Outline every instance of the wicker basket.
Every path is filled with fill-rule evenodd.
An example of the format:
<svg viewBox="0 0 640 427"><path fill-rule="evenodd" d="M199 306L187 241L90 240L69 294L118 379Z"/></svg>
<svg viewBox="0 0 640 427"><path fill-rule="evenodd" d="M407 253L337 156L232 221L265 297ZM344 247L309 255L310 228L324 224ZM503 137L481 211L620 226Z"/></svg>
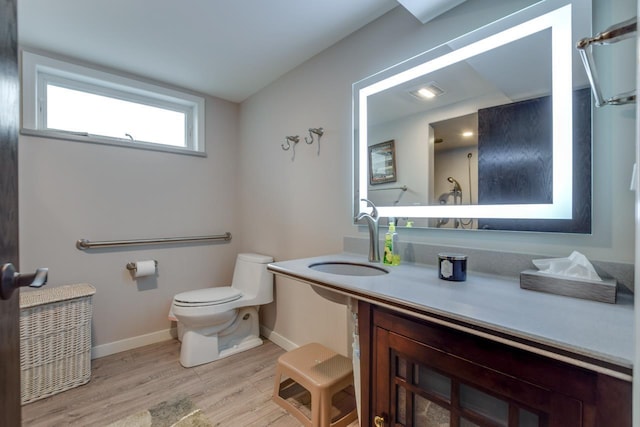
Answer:
<svg viewBox="0 0 640 427"><path fill-rule="evenodd" d="M21 400L23 405L86 383L91 379L91 333L92 297L96 289L88 284L76 284L20 293L20 345L21 367Z"/></svg>

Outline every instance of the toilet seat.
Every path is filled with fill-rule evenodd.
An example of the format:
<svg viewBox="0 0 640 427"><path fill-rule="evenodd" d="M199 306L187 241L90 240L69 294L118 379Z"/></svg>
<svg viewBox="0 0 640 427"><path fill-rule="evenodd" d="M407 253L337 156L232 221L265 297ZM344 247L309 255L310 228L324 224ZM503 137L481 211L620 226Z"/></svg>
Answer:
<svg viewBox="0 0 640 427"><path fill-rule="evenodd" d="M233 301L242 297L242 292L235 288L226 286L228 287L218 287L201 289L189 291L178 294L174 297L174 305L181 307L199 307L217 305Z"/></svg>

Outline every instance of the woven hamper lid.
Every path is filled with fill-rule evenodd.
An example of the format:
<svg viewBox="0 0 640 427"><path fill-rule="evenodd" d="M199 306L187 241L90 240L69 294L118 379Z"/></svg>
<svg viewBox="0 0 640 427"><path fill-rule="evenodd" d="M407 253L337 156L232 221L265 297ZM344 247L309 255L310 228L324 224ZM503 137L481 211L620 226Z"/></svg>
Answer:
<svg viewBox="0 0 640 427"><path fill-rule="evenodd" d="M39 289L34 291L20 292L20 308L27 308L44 304L79 298L89 296L95 294L96 290L91 284L76 284L45 288Z"/></svg>

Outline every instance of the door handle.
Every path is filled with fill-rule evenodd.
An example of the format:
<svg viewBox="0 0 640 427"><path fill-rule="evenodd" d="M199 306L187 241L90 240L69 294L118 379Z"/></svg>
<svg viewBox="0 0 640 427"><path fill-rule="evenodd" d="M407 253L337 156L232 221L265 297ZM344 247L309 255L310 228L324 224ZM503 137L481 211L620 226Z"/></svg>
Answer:
<svg viewBox="0 0 640 427"><path fill-rule="evenodd" d="M377 427L383 427L385 423L385 419L384 416L375 416L374 419L374 426Z"/></svg>
<svg viewBox="0 0 640 427"><path fill-rule="evenodd" d="M20 273L15 271L15 267L10 263L2 264L0 282L0 299L6 300L10 298L15 289L26 286L38 288L46 284L48 277L48 268L38 268L35 273L29 274Z"/></svg>

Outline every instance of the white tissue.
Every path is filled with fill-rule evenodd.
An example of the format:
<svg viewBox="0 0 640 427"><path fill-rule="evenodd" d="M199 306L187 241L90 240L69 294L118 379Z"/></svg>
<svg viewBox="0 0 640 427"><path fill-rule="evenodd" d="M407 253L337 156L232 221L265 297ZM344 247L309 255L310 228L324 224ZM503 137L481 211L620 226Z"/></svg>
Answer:
<svg viewBox="0 0 640 427"><path fill-rule="evenodd" d="M146 260L144 261L139 261L135 262L136 268L134 272L134 277L136 278L148 276L156 274L156 262L153 260Z"/></svg>
<svg viewBox="0 0 640 427"><path fill-rule="evenodd" d="M540 273L546 273L561 276L598 281L602 281L592 265L584 255L574 250L568 258L564 258L542 259L532 260L533 264L538 268Z"/></svg>

